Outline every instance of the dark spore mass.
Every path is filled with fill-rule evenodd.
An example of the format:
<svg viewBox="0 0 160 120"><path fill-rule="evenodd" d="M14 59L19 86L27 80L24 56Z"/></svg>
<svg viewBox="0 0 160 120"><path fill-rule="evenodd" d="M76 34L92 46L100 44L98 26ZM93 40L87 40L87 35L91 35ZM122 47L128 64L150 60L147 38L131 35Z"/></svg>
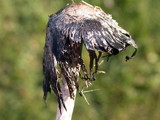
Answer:
<svg viewBox="0 0 160 120"><path fill-rule="evenodd" d="M48 91L50 93L52 88L57 98L60 109L62 104L65 108L65 106L63 101L59 77L62 76L64 77L67 83L69 89L70 97L74 99L75 97L73 92L76 88L79 92L78 76L86 81L90 82L95 80L94 74L97 72L99 59L101 58L102 52L106 52L110 56L115 55L122 51L126 49L127 46L132 46L137 50L137 46L127 31L120 27L116 21L112 19L111 15L107 14L99 8L81 3L75 3L68 5L56 13L51 15L48 22L46 30L46 38L44 50L43 62L44 82L43 80L44 99L46 99ZM86 67L84 64L82 57L82 46L84 45L89 54L90 58L90 71L87 71ZM128 60L135 56L136 52L130 57L126 56L126 60ZM62 71L58 71L57 66L58 64L61 70ZM96 52L97 50L99 54L97 56ZM94 64L95 66L95 70L93 70Z"/></svg>

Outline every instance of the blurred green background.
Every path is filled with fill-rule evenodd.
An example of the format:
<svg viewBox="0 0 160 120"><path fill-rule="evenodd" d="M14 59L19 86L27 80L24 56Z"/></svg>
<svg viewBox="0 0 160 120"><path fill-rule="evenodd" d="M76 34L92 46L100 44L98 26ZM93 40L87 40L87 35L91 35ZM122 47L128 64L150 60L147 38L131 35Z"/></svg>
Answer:
<svg viewBox="0 0 160 120"><path fill-rule="evenodd" d="M85 94L91 105L88 106L84 99L78 95L76 101L73 117L73 120L160 120L160 57L159 59L160 51L160 42L159 38L160 34L160 0L87 0L85 1L93 5L99 6L107 13L112 14L113 18L116 19L120 26L129 31L133 39L135 40L139 47L137 56L132 60L125 62L125 56L132 53L133 49L129 48L125 51L116 56L112 57L109 62L105 61L100 67L100 70L106 71L106 74L101 74L97 75L97 79L89 89L100 89L100 91ZM42 83L43 78L42 71L42 59L46 25L50 14L54 13L66 5L70 1L64 0L0 0L0 120L54 120L56 114L57 102L53 93L48 96L47 105L45 105L43 100ZM85 51L83 55L88 55ZM84 60L87 62L88 58Z"/></svg>

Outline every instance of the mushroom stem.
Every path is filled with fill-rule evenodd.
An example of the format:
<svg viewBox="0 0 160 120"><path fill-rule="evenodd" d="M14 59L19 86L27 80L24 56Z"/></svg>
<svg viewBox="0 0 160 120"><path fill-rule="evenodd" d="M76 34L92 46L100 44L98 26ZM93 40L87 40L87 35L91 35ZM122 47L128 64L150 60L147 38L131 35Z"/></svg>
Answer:
<svg viewBox="0 0 160 120"><path fill-rule="evenodd" d="M67 111L62 105L61 109L61 113L58 106L57 111L56 120L71 120L74 107L75 101L75 99L76 97L73 99L70 97L70 94L68 88L67 83L64 77L63 77L61 90L62 92L62 96L64 101L65 107L66 105ZM76 96L76 91L75 89L74 94Z"/></svg>

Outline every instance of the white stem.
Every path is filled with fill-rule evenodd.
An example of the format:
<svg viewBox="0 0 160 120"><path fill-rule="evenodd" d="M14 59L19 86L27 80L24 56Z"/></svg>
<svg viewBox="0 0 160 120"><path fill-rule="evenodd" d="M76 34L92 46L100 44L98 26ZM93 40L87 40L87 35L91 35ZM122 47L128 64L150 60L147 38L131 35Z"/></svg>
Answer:
<svg viewBox="0 0 160 120"><path fill-rule="evenodd" d="M63 106L62 104L61 113L60 112L59 107L57 110L56 120L71 120L74 107L75 99L76 98L75 96L74 100L70 98L70 96L67 84L65 79L64 78L63 76L62 84L62 88L61 88L63 96L63 98L65 105L67 109L67 112ZM76 96L76 91L75 89L74 94Z"/></svg>

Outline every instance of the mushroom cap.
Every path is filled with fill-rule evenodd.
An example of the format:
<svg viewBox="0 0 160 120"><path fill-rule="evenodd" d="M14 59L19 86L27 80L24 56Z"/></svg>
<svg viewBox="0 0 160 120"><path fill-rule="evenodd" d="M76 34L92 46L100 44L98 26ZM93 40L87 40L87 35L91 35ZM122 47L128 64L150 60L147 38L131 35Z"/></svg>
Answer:
<svg viewBox="0 0 160 120"><path fill-rule="evenodd" d="M48 92L51 92L51 88L56 95L59 105L60 109L62 104L65 108L65 106L63 101L59 77L60 72L58 71L57 64L58 64L61 70L61 74L65 79L67 83L70 93L70 97L74 99L74 95L73 92L76 88L79 92L78 76L79 76L86 81L90 81L95 80L94 75L97 71L98 67L98 62L100 58L103 51L108 53L110 56L115 55L124 50L125 50L127 46L132 46L137 50L137 46L132 38L128 32L119 26L117 22L113 20L111 15L106 13L99 8L95 7L91 5L80 3L75 3L65 6L65 7L49 17L49 21L47 25L46 34L46 38L44 50L43 63L43 67L44 79L43 83L44 97L45 100ZM85 66L81 55L82 53L82 47L83 43L89 53L90 61L90 66L89 64L90 71L88 72ZM127 60L135 56L136 50L131 57L126 56L126 60ZM95 72L92 71L94 60L95 62ZM97 56L96 51L100 54ZM82 70L80 73L80 68Z"/></svg>

